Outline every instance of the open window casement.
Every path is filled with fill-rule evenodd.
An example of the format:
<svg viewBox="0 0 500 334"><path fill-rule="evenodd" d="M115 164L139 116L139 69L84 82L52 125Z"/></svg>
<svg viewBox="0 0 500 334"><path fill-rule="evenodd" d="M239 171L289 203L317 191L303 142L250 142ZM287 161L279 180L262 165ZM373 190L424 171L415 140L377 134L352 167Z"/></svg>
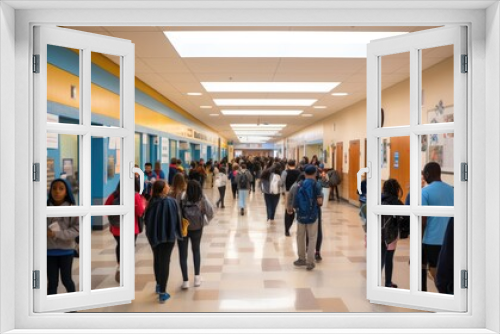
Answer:
<svg viewBox="0 0 500 334"><path fill-rule="evenodd" d="M53 27L37 26L34 31L33 80L34 97L34 247L33 278L34 312L58 312L93 308L117 304L130 303L134 296L135 287L134 272L134 126L134 57L134 44L126 40ZM92 248L93 244L91 234L93 218L104 219L108 216L119 217L121 249L120 273L117 286L101 289L92 289L92 272L96 254ZM105 151L108 146L121 151L116 156L121 195L119 205L104 205L102 200L93 202L92 188L100 183L106 183L106 175L94 175L94 140L102 141ZM80 186L73 196L77 199L73 206L49 206L47 201L50 182L55 178L53 165L61 162L50 154L64 142L72 142L74 159L61 168ZM78 276L75 282L75 293L59 289L58 294L49 294L47 274L48 255L67 252L67 245L73 244L76 234L79 238L79 258L73 260L73 275ZM104 87L96 87L92 82L92 76L99 75L98 70L91 62L93 52L111 55L120 66L116 74L119 82L118 98L103 107L92 102L92 96ZM58 84L58 78L65 75L72 76L75 85L67 88L68 96L54 97L49 88ZM65 64L65 71L54 69L50 63L58 55L54 50L62 50L73 55L74 62ZM50 108L61 99L68 99L73 107L69 112L73 113L66 118L52 114ZM106 118L96 111L100 109L116 109L116 115ZM106 124L103 119L112 120ZM48 236L49 229L54 236ZM59 287L64 284L59 280Z"/></svg>
<svg viewBox="0 0 500 334"><path fill-rule="evenodd" d="M367 176L367 297L371 302L422 310L466 312L467 308L466 276L467 272L467 216L466 179L467 147L466 117L467 107L467 68L466 27L451 26L423 31L390 38L372 41L368 46L367 61L367 114L368 162L369 172ZM422 217L442 217L441 221L449 222L449 218L454 217L454 251L452 250L453 275L452 280L455 289L452 294L438 293L434 287L434 281L428 279L427 289L423 288L422 261ZM383 275L381 259L384 248L382 244L381 217L389 215L401 215L410 217L409 259L398 259L409 267L409 280L404 288L387 287ZM454 186L454 206L429 206L422 202L421 172L425 163L435 161L441 165L443 181ZM404 192L410 195L410 205L381 205L382 182L390 177L398 179ZM402 90L396 93L407 96L400 105L384 105L384 94L389 93L396 81L408 74L409 79L406 91ZM433 73L433 65L441 61L449 67L448 76ZM399 175L405 153L409 159L409 174L406 182L402 181L407 176ZM409 150L399 151L397 143L406 140ZM388 119L388 108L394 114L405 114ZM446 83L440 82L441 78L451 77Z"/></svg>

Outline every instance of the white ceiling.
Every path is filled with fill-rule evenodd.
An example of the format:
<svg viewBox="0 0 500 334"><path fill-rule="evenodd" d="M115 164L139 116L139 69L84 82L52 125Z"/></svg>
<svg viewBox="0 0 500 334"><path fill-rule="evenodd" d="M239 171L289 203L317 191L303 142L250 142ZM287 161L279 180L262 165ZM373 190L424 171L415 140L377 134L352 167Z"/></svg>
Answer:
<svg viewBox="0 0 500 334"><path fill-rule="evenodd" d="M362 58L180 58L175 50L162 32L166 30L303 30L384 31L419 31L430 27L264 27L257 28L247 27L242 28L226 27L217 28L183 27L111 27L95 26L93 27L70 27L74 29L131 40L136 45L136 76L173 102L216 131L222 136L228 139L238 140L229 126L234 123L286 123L287 127L281 131L282 136L288 136L336 112L365 98L366 94L366 59ZM210 113L218 113L219 109L213 103L213 98L313 98L319 100L314 105L326 106L326 109L304 108L304 113L311 113L314 117L290 116L228 116L210 117ZM348 96L333 96L329 93L207 93L200 83L204 81L270 82L342 82L333 92L348 92ZM391 56L391 61L383 61L383 89L408 78L409 59L399 56ZM424 69L452 55L452 49L429 52L425 55ZM202 92L203 96L187 96L187 92ZM201 109L200 106L213 106L213 109ZM109 57L117 63L118 58Z"/></svg>

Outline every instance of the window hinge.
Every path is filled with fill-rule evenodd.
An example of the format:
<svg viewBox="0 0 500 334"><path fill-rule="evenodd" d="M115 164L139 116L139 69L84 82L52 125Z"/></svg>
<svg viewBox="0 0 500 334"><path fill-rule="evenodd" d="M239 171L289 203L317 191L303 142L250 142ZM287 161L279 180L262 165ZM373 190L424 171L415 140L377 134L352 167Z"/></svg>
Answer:
<svg viewBox="0 0 500 334"><path fill-rule="evenodd" d="M33 289L40 289L40 271L38 270L34 270L33 273Z"/></svg>
<svg viewBox="0 0 500 334"><path fill-rule="evenodd" d="M466 270L462 270L461 273L461 288L463 289L467 289L468 287L468 271Z"/></svg>
<svg viewBox="0 0 500 334"><path fill-rule="evenodd" d="M461 55L461 73L468 73L468 56L466 55Z"/></svg>
<svg viewBox="0 0 500 334"><path fill-rule="evenodd" d="M34 163L33 166L33 181L38 182L40 181L40 164L38 163Z"/></svg>
<svg viewBox="0 0 500 334"><path fill-rule="evenodd" d="M468 181L468 164L466 163L461 163L461 181Z"/></svg>
<svg viewBox="0 0 500 334"><path fill-rule="evenodd" d="M33 54L33 73L40 73L40 55L35 54L34 56Z"/></svg>

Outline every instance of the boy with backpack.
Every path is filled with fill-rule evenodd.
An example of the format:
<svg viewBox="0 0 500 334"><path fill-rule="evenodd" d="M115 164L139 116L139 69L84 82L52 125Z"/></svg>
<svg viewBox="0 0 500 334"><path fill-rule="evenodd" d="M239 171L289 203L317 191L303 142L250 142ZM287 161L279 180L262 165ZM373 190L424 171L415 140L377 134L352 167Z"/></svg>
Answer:
<svg viewBox="0 0 500 334"><path fill-rule="evenodd" d="M246 201L247 196L250 189L252 180L253 180L253 176L250 171L246 169L246 165L247 164L243 163L240 165L241 169L237 173L236 177L236 181L238 192L238 201L239 207L241 211L241 215L243 216L245 211Z"/></svg>
<svg viewBox="0 0 500 334"><path fill-rule="evenodd" d="M298 259L293 264L298 267L305 266L307 270L311 270L315 268L315 247L307 247L307 258L306 255L306 237L307 235L309 245L315 245L317 240L318 224L318 214L319 208L323 203L323 198L322 187L320 183L316 181L317 167L310 165L305 168L305 180L294 185L290 190L290 195L287 204L287 211L290 215L295 209L298 223L297 234Z"/></svg>

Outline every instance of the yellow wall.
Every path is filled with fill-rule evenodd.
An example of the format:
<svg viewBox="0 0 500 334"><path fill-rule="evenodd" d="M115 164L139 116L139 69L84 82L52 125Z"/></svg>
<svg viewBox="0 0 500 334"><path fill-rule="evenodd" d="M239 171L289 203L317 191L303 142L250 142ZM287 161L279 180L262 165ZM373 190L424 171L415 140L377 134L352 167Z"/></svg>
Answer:
<svg viewBox="0 0 500 334"><path fill-rule="evenodd" d="M304 139L321 132L323 139L323 146L324 150L338 142L343 142L344 152L347 156L347 160L343 159L343 165L344 179L341 186L343 197L347 198L347 191L349 163L349 157L348 153L350 140L360 140L360 168L364 167L366 128L366 98L304 129L293 136L287 138L289 145L287 157L293 157L293 148ZM424 92L424 99L422 107L423 122L426 123L428 110L434 109L436 104L442 99L444 106L453 105L453 57L450 57L424 71L422 77L422 88ZM386 89L382 93L382 104L385 114L384 126L409 125L409 78ZM387 168L382 168L382 180L388 179L389 174L389 166L392 161L388 161ZM442 175L443 181L453 185L453 175ZM331 168L331 160L329 159L325 167ZM390 147L387 156L391 157Z"/></svg>

